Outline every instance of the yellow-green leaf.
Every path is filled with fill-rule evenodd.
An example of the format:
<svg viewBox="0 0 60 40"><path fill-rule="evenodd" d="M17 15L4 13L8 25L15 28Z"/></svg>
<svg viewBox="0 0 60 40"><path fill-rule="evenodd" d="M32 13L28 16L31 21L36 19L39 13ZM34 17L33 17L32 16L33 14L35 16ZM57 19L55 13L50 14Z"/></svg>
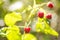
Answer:
<svg viewBox="0 0 60 40"><path fill-rule="evenodd" d="M27 34L23 34L22 36L22 40L37 40L37 38L33 35L29 33Z"/></svg>
<svg viewBox="0 0 60 40"><path fill-rule="evenodd" d="M50 29L49 23L48 25L45 21L46 28L45 26L45 33L46 31L49 35L50 34L54 36L58 36L59 35L56 31L51 28Z"/></svg>
<svg viewBox="0 0 60 40"><path fill-rule="evenodd" d="M8 27L8 30L6 32L6 36L8 40L21 40L21 34L19 29L17 25L16 27L15 25L11 27Z"/></svg>
<svg viewBox="0 0 60 40"><path fill-rule="evenodd" d="M20 13L13 12L11 13L6 14L5 18L4 19L4 20L6 24L6 25L10 26L15 24L17 21L21 21L22 19L22 17Z"/></svg>
<svg viewBox="0 0 60 40"><path fill-rule="evenodd" d="M49 34L54 36L58 36L59 34L54 30L53 30L47 22L48 21L43 18L38 18L38 22L36 24L36 31L38 32L42 32L46 34Z"/></svg>
<svg viewBox="0 0 60 40"><path fill-rule="evenodd" d="M41 23L37 22L36 25L36 31L39 32L43 29L41 28L43 28Z"/></svg>

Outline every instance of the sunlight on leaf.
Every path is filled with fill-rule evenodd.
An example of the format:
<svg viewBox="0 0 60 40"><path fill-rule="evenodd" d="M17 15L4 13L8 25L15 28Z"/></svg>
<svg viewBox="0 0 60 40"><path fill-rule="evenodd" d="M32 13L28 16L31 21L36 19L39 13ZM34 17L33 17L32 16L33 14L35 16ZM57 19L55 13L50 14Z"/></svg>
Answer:
<svg viewBox="0 0 60 40"><path fill-rule="evenodd" d="M42 27L41 23L37 22L36 25L36 31L39 32L41 31Z"/></svg>
<svg viewBox="0 0 60 40"><path fill-rule="evenodd" d="M7 14L4 19L4 20L6 24L6 25L10 26L15 24L17 21L21 21L22 19L22 17L20 13L13 12L8 14Z"/></svg>
<svg viewBox="0 0 60 40"><path fill-rule="evenodd" d="M6 32L6 36L8 39L9 40L21 40L21 34L19 29L18 26L14 25L12 27L8 27L8 30Z"/></svg>
<svg viewBox="0 0 60 40"><path fill-rule="evenodd" d="M35 36L31 34L23 34L22 36L22 40L37 40Z"/></svg>
<svg viewBox="0 0 60 40"><path fill-rule="evenodd" d="M50 29L49 23L48 25L45 21L46 28L45 26L45 32L48 32L46 33L56 36L60 35L56 32L56 31L51 28Z"/></svg>

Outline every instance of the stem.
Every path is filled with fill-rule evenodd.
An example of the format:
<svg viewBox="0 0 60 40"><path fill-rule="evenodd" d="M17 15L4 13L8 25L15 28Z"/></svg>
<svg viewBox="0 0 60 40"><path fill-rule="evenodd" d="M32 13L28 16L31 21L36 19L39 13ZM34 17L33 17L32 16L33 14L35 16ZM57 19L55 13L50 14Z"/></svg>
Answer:
<svg viewBox="0 0 60 40"><path fill-rule="evenodd" d="M27 19L27 22L24 24L28 27L29 26L31 22L30 23L31 16L32 18L35 14L35 11L38 11L36 9L46 5L48 3L43 3L39 5L36 5L36 0L33 0L34 2L32 10L30 14ZM29 22L28 24L26 23Z"/></svg>
<svg viewBox="0 0 60 40"><path fill-rule="evenodd" d="M34 1L33 6L33 7L36 6L36 0L32 0Z"/></svg>
<svg viewBox="0 0 60 40"><path fill-rule="evenodd" d="M5 37L7 35L4 33L0 33L1 36Z"/></svg>
<svg viewBox="0 0 60 40"><path fill-rule="evenodd" d="M4 37L7 35L0 30L0 35Z"/></svg>
<svg viewBox="0 0 60 40"><path fill-rule="evenodd" d="M48 3L44 3L37 5L37 8L39 8L44 6Z"/></svg>
<svg viewBox="0 0 60 40"><path fill-rule="evenodd" d="M29 27L27 25L27 22L25 22L25 27Z"/></svg>
<svg viewBox="0 0 60 40"><path fill-rule="evenodd" d="M31 22L32 21L29 21L28 25L26 21L25 24L25 26L28 27L29 27L29 26Z"/></svg>
<svg viewBox="0 0 60 40"><path fill-rule="evenodd" d="M31 22L30 20L27 26L28 26L32 23Z"/></svg>

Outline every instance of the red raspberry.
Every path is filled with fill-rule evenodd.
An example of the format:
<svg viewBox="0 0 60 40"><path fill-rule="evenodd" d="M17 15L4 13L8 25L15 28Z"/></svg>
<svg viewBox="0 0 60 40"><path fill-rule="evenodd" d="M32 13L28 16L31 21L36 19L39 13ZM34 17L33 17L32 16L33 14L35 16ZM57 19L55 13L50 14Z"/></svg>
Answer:
<svg viewBox="0 0 60 40"><path fill-rule="evenodd" d="M38 17L43 18L44 16L44 12L40 11L38 13Z"/></svg>
<svg viewBox="0 0 60 40"><path fill-rule="evenodd" d="M47 19L51 19L52 18L52 14L47 14L46 17Z"/></svg>
<svg viewBox="0 0 60 40"><path fill-rule="evenodd" d="M54 6L55 5L51 2L48 2L47 5L49 8L53 8Z"/></svg>
<svg viewBox="0 0 60 40"><path fill-rule="evenodd" d="M30 31L30 27L25 27L24 29L25 33L29 33Z"/></svg>

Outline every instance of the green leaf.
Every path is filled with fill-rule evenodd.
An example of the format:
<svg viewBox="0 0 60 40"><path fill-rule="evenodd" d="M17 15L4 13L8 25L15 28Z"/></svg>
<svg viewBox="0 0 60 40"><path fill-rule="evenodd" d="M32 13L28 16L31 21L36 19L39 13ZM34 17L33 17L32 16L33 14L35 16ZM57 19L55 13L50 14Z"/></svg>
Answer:
<svg viewBox="0 0 60 40"><path fill-rule="evenodd" d="M8 28L6 27L4 27L0 29L1 32L6 33L6 32Z"/></svg>
<svg viewBox="0 0 60 40"><path fill-rule="evenodd" d="M7 27L2 27L4 28L0 29L0 35L4 37L6 37L6 33Z"/></svg>
<svg viewBox="0 0 60 40"><path fill-rule="evenodd" d="M46 32L44 33L50 34L54 36L58 36L59 35L56 31L49 27L51 26L45 22L45 26L46 26L44 31Z"/></svg>
<svg viewBox="0 0 60 40"><path fill-rule="evenodd" d="M45 28L44 19L45 18L39 18L38 16L38 22L36 24L36 31L38 32L42 31L40 32L43 32Z"/></svg>
<svg viewBox="0 0 60 40"><path fill-rule="evenodd" d="M22 17L20 13L12 12L13 13L6 14L5 18L4 19L4 20L6 24L6 25L10 26L13 25L18 21L22 21Z"/></svg>
<svg viewBox="0 0 60 40"><path fill-rule="evenodd" d="M46 22L48 21L43 18L38 18L38 22L36 24L36 31L38 32L42 32L46 34L49 34L54 36L58 36L59 34L54 30L50 27L49 23Z"/></svg>
<svg viewBox="0 0 60 40"><path fill-rule="evenodd" d="M23 34L22 36L22 40L37 40L37 38L33 35L29 33L27 34Z"/></svg>
<svg viewBox="0 0 60 40"><path fill-rule="evenodd" d="M8 30L6 32L6 36L8 40L21 40L21 34L19 29L17 25L16 27L15 25L11 27L8 27Z"/></svg>
<svg viewBox="0 0 60 40"><path fill-rule="evenodd" d="M42 23L38 22L36 24L36 31L39 32L41 31L41 33L44 29L44 25L43 27Z"/></svg>

